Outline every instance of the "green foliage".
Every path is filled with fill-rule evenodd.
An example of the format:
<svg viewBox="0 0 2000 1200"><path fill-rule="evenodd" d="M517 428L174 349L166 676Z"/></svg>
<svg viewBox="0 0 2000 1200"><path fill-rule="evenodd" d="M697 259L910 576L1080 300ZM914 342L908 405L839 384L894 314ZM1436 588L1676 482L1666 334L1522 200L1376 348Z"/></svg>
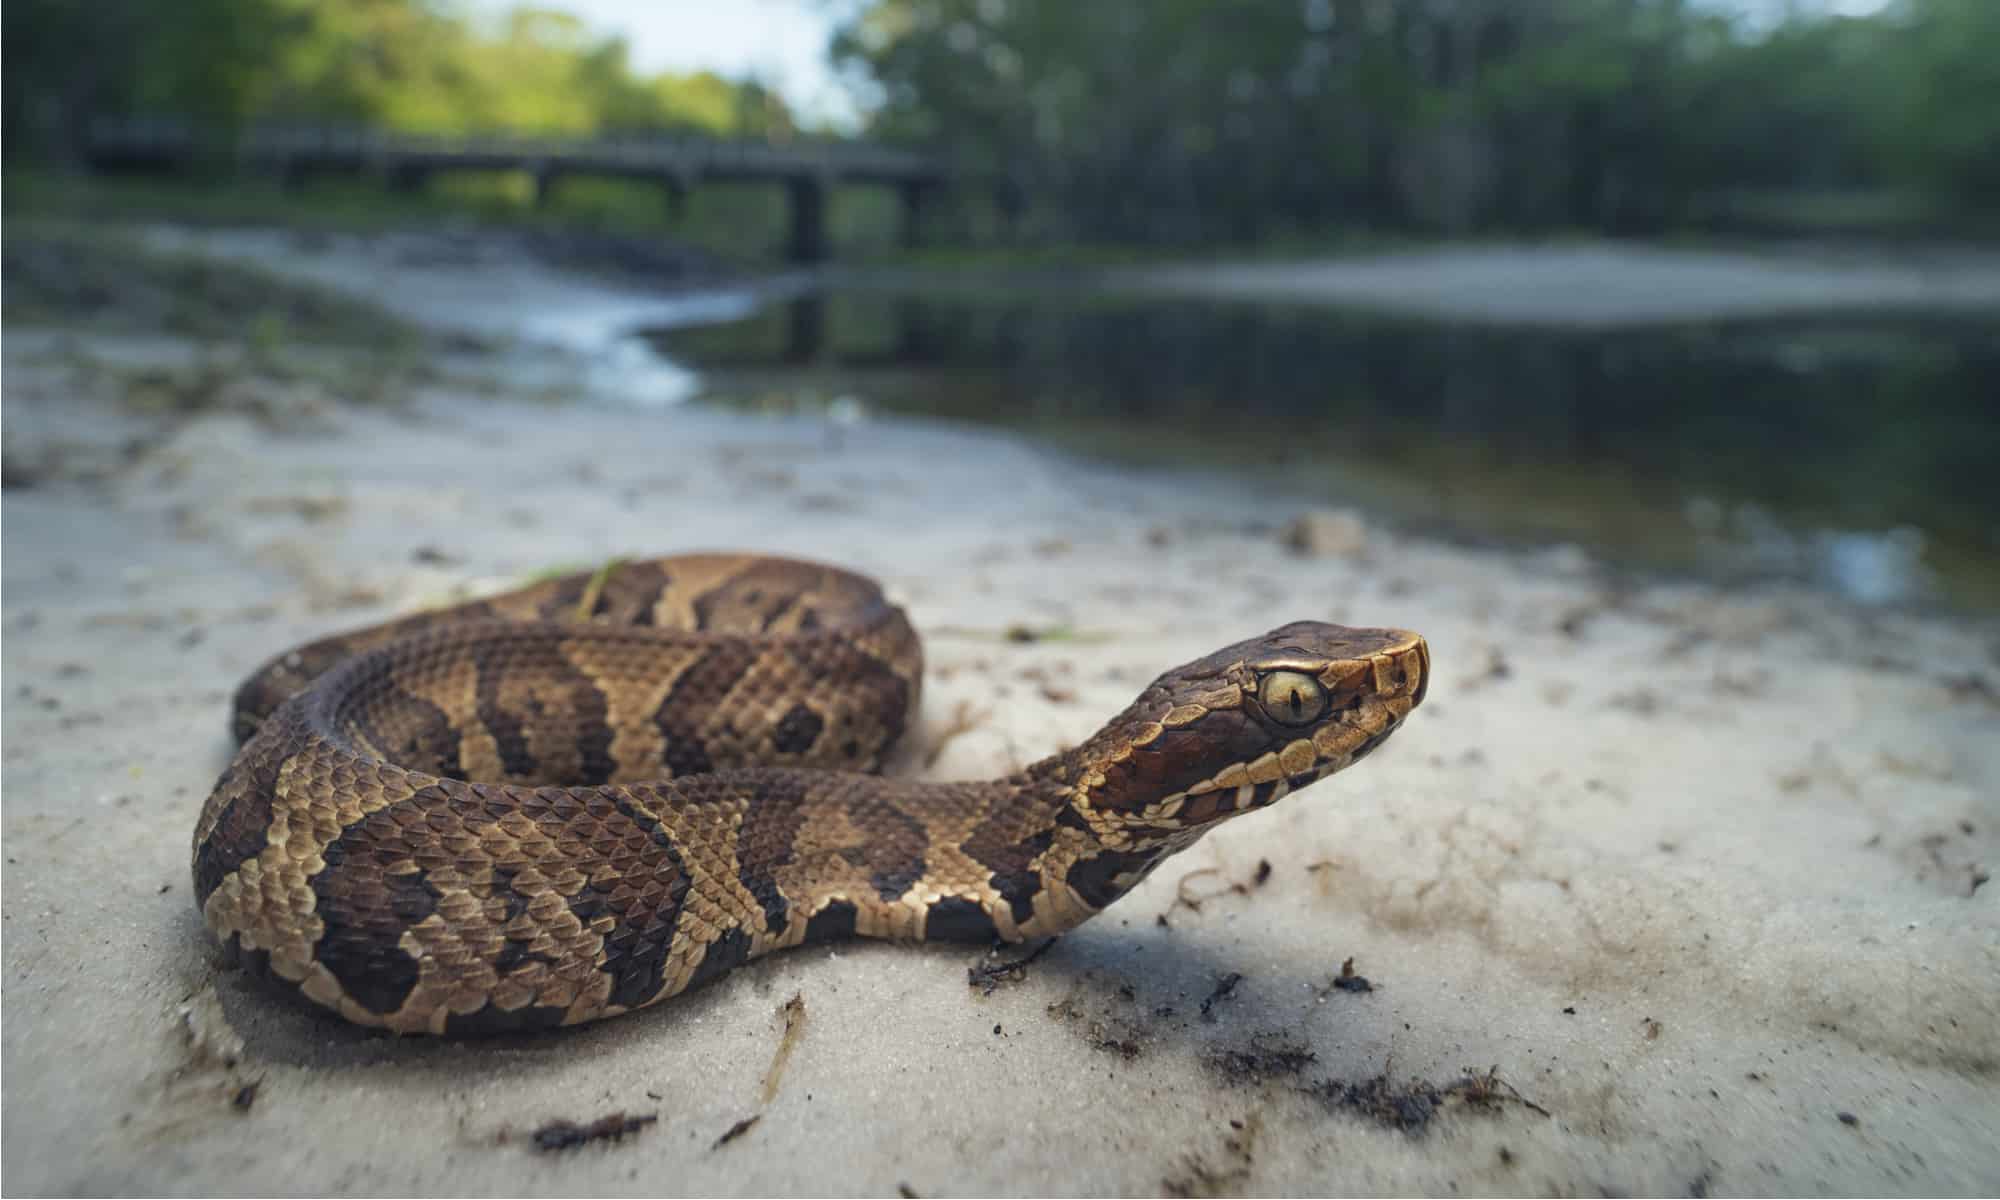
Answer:
<svg viewBox="0 0 2000 1200"><path fill-rule="evenodd" d="M1743 28L1719 5L1680 0L1270 0L875 0L835 37L835 59L880 88L873 129L882 136L940 143L1023 182L1036 232L1061 241L1258 241L1333 228L1659 232L1732 209L1713 200L1718 193L1774 188L1925 195L1924 209L1977 215L2000 191L2000 3L1983 0L1904 0L1865 20L1825 15L1803 4L1767 31Z"/></svg>
<svg viewBox="0 0 2000 1200"><path fill-rule="evenodd" d="M873 135L934 146L1012 181L1029 210L967 191L944 217L960 235L1006 229L1048 244L1283 243L1357 233L1586 230L1640 234L1699 227L1850 229L1844 214L1892 213L1895 229L1990 223L2000 184L2000 4L1990 0L1896 0L1868 18L1840 17L1803 2L1770 27L1745 27L1710 0L871 0L837 34L829 53L874 96ZM624 43L550 7L476 19L453 0L13 0L3 6L7 151L72 154L93 115L172 113L224 130L257 119L351 122L442 133L500 129L557 134L674 131L783 139L799 131L782 101L754 82L638 72ZM482 207L518 208L519 180L468 184ZM642 206L600 194L592 211ZM770 228L731 208L714 219Z"/></svg>
<svg viewBox="0 0 2000 1200"><path fill-rule="evenodd" d="M603 132L688 131L737 136L790 136L795 124L780 98L754 82L736 83L711 74L645 76L633 69L623 40L594 33L573 15L549 9L520 8L491 23L476 23L445 0L62 0L12 0L4 6L7 139L10 151L73 152L93 116L164 113L227 129L255 119L365 123L404 131L450 133L488 130L583 135Z"/></svg>
<svg viewBox="0 0 2000 1200"><path fill-rule="evenodd" d="M1970 209L1991 208L2000 193L2000 6L1985 0L1905 0L1890 16L1879 46L1883 99L1875 139L1886 160L1930 189Z"/></svg>

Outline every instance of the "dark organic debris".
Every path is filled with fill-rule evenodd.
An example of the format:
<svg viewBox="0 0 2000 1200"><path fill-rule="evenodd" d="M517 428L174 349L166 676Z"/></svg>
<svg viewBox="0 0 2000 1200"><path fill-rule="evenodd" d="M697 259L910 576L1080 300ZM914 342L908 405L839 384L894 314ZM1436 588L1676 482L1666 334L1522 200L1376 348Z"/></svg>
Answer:
<svg viewBox="0 0 2000 1200"><path fill-rule="evenodd" d="M1324 1080L1302 1089L1330 1110L1351 1112L1412 1135L1423 1134L1434 1117L1447 1106L1455 1105L1490 1113L1509 1103L1518 1104L1548 1118L1548 1111L1521 1096L1515 1088L1498 1077L1496 1067L1483 1074L1469 1074L1442 1086L1419 1080L1402 1084L1392 1083L1386 1072L1359 1083Z"/></svg>
<svg viewBox="0 0 2000 1200"><path fill-rule="evenodd" d="M1201 1017L1205 1021L1214 1021L1213 1007L1231 994L1244 978L1240 972L1230 972L1220 978L1211 994L1202 1001L1200 1008Z"/></svg>
<svg viewBox="0 0 2000 1200"><path fill-rule="evenodd" d="M412 551L411 558L413 562L421 565L452 566L460 564L462 560L456 555L432 545L422 545Z"/></svg>
<svg viewBox="0 0 2000 1200"><path fill-rule="evenodd" d="M1851 1112L1845 1111L1841 1111L1836 1114L1838 1120L1843 1124L1851 1127L1858 1126L1859 1122L1858 1116Z"/></svg>
<svg viewBox="0 0 2000 1200"><path fill-rule="evenodd" d="M968 969L968 986L981 989L983 995L991 995L1000 985L1017 983L1026 978L1027 967L1044 955L1060 939L1052 936L1024 957L996 962L991 951L986 960Z"/></svg>
<svg viewBox="0 0 2000 1200"><path fill-rule="evenodd" d="M1562 634L1573 639L1581 638L1586 627L1592 619L1599 615L1600 609L1589 605L1579 605L1569 609L1558 620L1557 627Z"/></svg>
<svg viewBox="0 0 2000 1200"><path fill-rule="evenodd" d="M1976 672L1969 671L1959 675L1940 677L1939 682L1953 701L1978 701L1992 708L2000 709L2000 690L1984 676Z"/></svg>
<svg viewBox="0 0 2000 1200"><path fill-rule="evenodd" d="M1330 988L1353 993L1367 993L1375 989L1372 983L1368 978L1357 973L1354 968L1354 959L1350 956L1344 960L1338 974L1331 982Z"/></svg>
<svg viewBox="0 0 2000 1200"><path fill-rule="evenodd" d="M1249 1085L1280 1076L1295 1076L1317 1060L1316 1053L1300 1044L1259 1036L1245 1048L1220 1050L1208 1055L1207 1064L1230 1084Z"/></svg>
<svg viewBox="0 0 2000 1200"><path fill-rule="evenodd" d="M1095 1050L1116 1055L1129 1061L1138 1057L1143 1051L1143 1029L1127 1021L1112 1016L1107 1008L1103 1020L1091 1018L1071 997L1048 1005L1046 1010L1051 1017L1078 1027L1086 1043Z"/></svg>
<svg viewBox="0 0 2000 1200"><path fill-rule="evenodd" d="M256 1080L239 1087L232 1097L232 1106L239 1111L246 1112L250 1110L256 1101L261 1085L262 1080Z"/></svg>
<svg viewBox="0 0 2000 1200"><path fill-rule="evenodd" d="M534 1146L539 1152L552 1152L566 1150L597 1141L616 1141L658 1120L657 1114L628 1114L618 1112L588 1123L581 1124L565 1120L552 1121L537 1129L533 1135Z"/></svg>
<svg viewBox="0 0 2000 1200"><path fill-rule="evenodd" d="M1096 1023L1092 1023L1088 1037L1089 1044L1094 1048L1103 1052L1115 1054L1129 1061L1139 1056L1143 1050L1137 1040L1128 1036L1124 1037Z"/></svg>
<svg viewBox="0 0 2000 1200"><path fill-rule="evenodd" d="M761 1120L761 1113L743 1119L736 1122L713 1143L712 1149L717 1149L743 1136Z"/></svg>

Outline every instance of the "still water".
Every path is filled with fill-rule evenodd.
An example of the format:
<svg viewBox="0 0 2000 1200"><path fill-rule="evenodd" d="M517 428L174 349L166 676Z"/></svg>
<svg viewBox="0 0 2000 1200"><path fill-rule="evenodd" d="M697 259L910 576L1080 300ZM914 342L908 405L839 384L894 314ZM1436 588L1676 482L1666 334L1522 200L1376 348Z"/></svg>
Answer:
<svg viewBox="0 0 2000 1200"><path fill-rule="evenodd" d="M1571 540L1616 563L1729 578L1811 579L1865 603L2000 609L2000 318L1871 317L1679 325L1609 332L1450 324L1329 309L1046 295L916 295L864 289L780 301L732 322L648 334L661 353L700 372L708 399L751 405L859 404L1023 429L1089 455L1245 472L1310 502L1354 504L1393 524L1473 540L1528 544Z"/></svg>

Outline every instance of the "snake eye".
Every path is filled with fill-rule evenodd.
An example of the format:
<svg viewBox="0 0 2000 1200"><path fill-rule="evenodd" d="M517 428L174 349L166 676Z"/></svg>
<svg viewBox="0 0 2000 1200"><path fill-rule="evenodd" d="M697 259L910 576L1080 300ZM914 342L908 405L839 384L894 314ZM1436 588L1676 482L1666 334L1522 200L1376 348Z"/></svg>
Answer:
<svg viewBox="0 0 2000 1200"><path fill-rule="evenodd" d="M1265 675L1259 684L1258 698L1266 713L1281 723L1289 725L1305 725L1319 718L1326 708L1326 695L1318 681L1310 676L1296 671L1278 670Z"/></svg>

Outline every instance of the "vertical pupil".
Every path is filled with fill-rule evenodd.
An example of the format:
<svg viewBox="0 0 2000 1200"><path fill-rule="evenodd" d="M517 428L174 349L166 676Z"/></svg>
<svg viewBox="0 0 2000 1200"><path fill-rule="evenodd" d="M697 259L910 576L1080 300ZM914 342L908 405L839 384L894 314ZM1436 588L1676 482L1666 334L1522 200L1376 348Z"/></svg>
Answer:
<svg viewBox="0 0 2000 1200"><path fill-rule="evenodd" d="M1289 697L1289 702L1294 715L1298 715L1302 712L1303 704L1300 694L1300 690L1295 686L1291 690Z"/></svg>

